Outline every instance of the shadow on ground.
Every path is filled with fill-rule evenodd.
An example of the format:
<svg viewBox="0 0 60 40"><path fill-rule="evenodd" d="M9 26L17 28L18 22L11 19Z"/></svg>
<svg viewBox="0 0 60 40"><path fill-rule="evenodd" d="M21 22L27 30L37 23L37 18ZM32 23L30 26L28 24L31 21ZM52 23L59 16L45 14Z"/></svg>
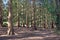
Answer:
<svg viewBox="0 0 60 40"><path fill-rule="evenodd" d="M19 35L6 36L3 35L3 37L1 34L0 39L1 40L60 40L60 36L53 33L53 31L48 30L50 31L42 30L38 30L30 31L29 29L25 30L27 29L21 30L20 28L20 31L15 30L17 31L15 32Z"/></svg>

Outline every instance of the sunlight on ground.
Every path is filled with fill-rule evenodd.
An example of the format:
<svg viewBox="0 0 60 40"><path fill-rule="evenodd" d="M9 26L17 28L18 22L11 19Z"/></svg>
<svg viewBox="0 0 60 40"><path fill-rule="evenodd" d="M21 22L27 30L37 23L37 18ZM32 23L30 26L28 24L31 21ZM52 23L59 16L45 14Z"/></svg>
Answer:
<svg viewBox="0 0 60 40"><path fill-rule="evenodd" d="M44 37L57 37L57 35L47 35Z"/></svg>
<svg viewBox="0 0 60 40"><path fill-rule="evenodd" d="M29 37L27 38L21 38L24 39L44 39L46 37Z"/></svg>

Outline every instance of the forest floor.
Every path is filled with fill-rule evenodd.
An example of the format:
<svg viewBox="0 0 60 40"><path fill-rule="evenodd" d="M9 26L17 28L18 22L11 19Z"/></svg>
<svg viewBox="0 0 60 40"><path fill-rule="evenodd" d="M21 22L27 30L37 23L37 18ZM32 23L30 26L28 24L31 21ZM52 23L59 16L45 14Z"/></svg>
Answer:
<svg viewBox="0 0 60 40"><path fill-rule="evenodd" d="M50 29L42 29L38 28L38 30L32 30L32 28L26 28L21 27L17 28L14 28L15 32L16 35L13 35L7 36L6 33L7 28L1 28L0 29L2 29L3 29L1 33L1 30L0 30L0 40L60 40L60 35L56 35L58 34L54 33L54 30Z"/></svg>

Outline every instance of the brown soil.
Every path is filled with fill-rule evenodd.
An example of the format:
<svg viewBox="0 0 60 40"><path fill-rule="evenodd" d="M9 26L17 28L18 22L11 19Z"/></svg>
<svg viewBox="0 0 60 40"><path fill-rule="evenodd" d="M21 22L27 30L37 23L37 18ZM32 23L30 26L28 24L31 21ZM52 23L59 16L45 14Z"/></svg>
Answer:
<svg viewBox="0 0 60 40"><path fill-rule="evenodd" d="M5 35L7 30L7 28L1 28L4 30L0 30L1 31L0 34L0 40L60 40L60 35L55 34L53 30L51 29L42 29L38 28L38 30L32 30L32 28L23 28L19 27L21 28L14 28L15 32L16 35L9 35L11 36ZM1 34L1 32L2 32L2 33Z"/></svg>

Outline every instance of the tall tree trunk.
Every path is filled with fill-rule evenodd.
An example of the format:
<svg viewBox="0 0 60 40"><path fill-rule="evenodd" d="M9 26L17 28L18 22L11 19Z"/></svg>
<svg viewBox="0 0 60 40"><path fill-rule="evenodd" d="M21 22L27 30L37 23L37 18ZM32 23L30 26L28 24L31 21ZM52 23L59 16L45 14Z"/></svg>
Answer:
<svg viewBox="0 0 60 40"><path fill-rule="evenodd" d="M52 30L54 27L54 20L50 20L52 21L51 26Z"/></svg>
<svg viewBox="0 0 60 40"><path fill-rule="evenodd" d="M17 27L21 27L20 26L19 14L17 14L18 18L17 16Z"/></svg>
<svg viewBox="0 0 60 40"><path fill-rule="evenodd" d="M56 27L57 25L57 30L60 30L60 14L57 14L57 20Z"/></svg>
<svg viewBox="0 0 60 40"><path fill-rule="evenodd" d="M17 27L20 27L20 23L19 12L19 1L17 0Z"/></svg>
<svg viewBox="0 0 60 40"><path fill-rule="evenodd" d="M57 20L56 27L57 25L57 30L60 30L60 10L59 12L60 6L60 1L59 0L55 0L56 2L56 12L57 18L56 22Z"/></svg>
<svg viewBox="0 0 60 40"><path fill-rule="evenodd" d="M34 30L37 30L36 26L35 17L35 0L32 0L33 4L32 2L32 7L33 9L32 14L33 18L31 19L33 19L32 24Z"/></svg>
<svg viewBox="0 0 60 40"><path fill-rule="evenodd" d="M28 22L28 15L29 17L28 13L29 15L28 9L29 8L27 8L26 13L26 26L27 28L29 23ZM27 7L29 7L28 2L28 0L26 0L26 6L27 4L26 8Z"/></svg>
<svg viewBox="0 0 60 40"><path fill-rule="evenodd" d="M43 9L47 11L46 12L45 14L44 15L44 28L48 28L47 16L47 14L46 13L48 13L47 9Z"/></svg>
<svg viewBox="0 0 60 40"><path fill-rule="evenodd" d="M28 14L26 12L26 27L28 27Z"/></svg>
<svg viewBox="0 0 60 40"><path fill-rule="evenodd" d="M3 23L2 20L2 0L0 0L0 26L1 28Z"/></svg>
<svg viewBox="0 0 60 40"><path fill-rule="evenodd" d="M8 10L9 8L8 20L8 29L7 34L10 35L14 35L14 32L12 20L12 0L9 0L9 6Z"/></svg>

